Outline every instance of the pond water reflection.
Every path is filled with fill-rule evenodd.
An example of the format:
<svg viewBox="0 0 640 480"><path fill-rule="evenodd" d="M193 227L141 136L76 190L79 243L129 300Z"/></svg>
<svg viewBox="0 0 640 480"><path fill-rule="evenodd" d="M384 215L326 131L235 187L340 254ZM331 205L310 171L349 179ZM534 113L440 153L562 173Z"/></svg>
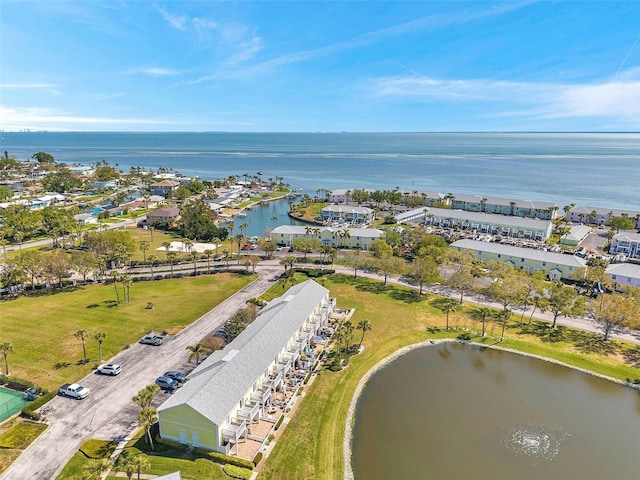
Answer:
<svg viewBox="0 0 640 480"><path fill-rule="evenodd" d="M640 439L640 394L632 389L558 365L506 352L452 343L414 350L396 360L372 376L358 401L353 437L352 466L356 480L397 479L574 479L640 479L637 445Z"/></svg>

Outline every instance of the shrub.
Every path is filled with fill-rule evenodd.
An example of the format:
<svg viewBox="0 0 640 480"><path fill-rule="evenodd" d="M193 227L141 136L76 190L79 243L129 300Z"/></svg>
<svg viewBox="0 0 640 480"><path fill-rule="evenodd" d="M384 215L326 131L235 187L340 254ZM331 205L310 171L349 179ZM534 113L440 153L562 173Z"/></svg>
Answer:
<svg viewBox="0 0 640 480"><path fill-rule="evenodd" d="M282 424L284 420L284 415L282 415L277 422L275 426L275 430L278 430Z"/></svg>
<svg viewBox="0 0 640 480"><path fill-rule="evenodd" d="M257 466L260 462L263 456L262 452L258 452L254 458L253 461L254 465Z"/></svg>
<svg viewBox="0 0 640 480"><path fill-rule="evenodd" d="M41 415L34 411L47 403L49 401L55 396L52 392L48 392L31 402L22 409L21 415L32 420L41 420Z"/></svg>
<svg viewBox="0 0 640 480"><path fill-rule="evenodd" d="M181 443L165 439L160 438L162 437L158 437L154 440L156 444L160 444L168 448L169 449L171 449L179 451L187 451L189 450L189 446L185 444L181 444Z"/></svg>
<svg viewBox="0 0 640 480"><path fill-rule="evenodd" d="M253 470L228 464L223 467L223 472L230 477L243 480L250 480Z"/></svg>
<svg viewBox="0 0 640 480"><path fill-rule="evenodd" d="M206 450L201 448L194 448L193 451L196 455L200 456L221 464L227 464L236 466L241 467L252 470L254 466L253 462L240 458L226 455L218 452Z"/></svg>
<svg viewBox="0 0 640 480"><path fill-rule="evenodd" d="M464 332L457 336L458 339L464 341L468 341L472 339L472 335L468 332Z"/></svg>
<svg viewBox="0 0 640 480"><path fill-rule="evenodd" d="M310 379L312 374L310 373L308 373L304 380L303 384L306 385L307 385Z"/></svg>

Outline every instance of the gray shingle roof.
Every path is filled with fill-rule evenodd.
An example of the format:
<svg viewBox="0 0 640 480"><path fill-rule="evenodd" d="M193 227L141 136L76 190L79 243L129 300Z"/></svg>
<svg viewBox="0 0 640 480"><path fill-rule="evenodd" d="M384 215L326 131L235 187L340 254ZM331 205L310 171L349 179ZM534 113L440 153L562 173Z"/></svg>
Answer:
<svg viewBox="0 0 640 480"><path fill-rule="evenodd" d="M513 227L519 227L538 230L547 230L551 221L544 220L488 213L428 207L422 207L397 215L396 218L399 223L405 218L418 214L424 214L425 209L428 215L429 213L441 218L448 218L482 224L503 225Z"/></svg>
<svg viewBox="0 0 640 480"><path fill-rule="evenodd" d="M159 413L185 403L217 425L221 425L229 414L235 414L232 409L265 371L279 354L316 307L328 294L328 290L311 279L289 289L284 296L272 300L260 313L257 319L251 324L235 339L223 349L215 352L202 362L189 376L189 381L160 406Z"/></svg>

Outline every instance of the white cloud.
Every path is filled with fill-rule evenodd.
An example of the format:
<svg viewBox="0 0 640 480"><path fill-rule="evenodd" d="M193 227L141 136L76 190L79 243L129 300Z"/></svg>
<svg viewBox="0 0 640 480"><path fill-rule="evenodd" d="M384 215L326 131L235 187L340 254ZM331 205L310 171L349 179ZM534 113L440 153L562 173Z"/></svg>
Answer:
<svg viewBox="0 0 640 480"><path fill-rule="evenodd" d="M491 103L488 116L510 116L537 119L592 117L626 119L632 121L637 126L640 122L640 80L626 80L593 82L588 84L573 84L497 81L489 79L464 79L448 80L415 75L407 77L388 77L371 80L369 92L374 97L412 97L426 100L453 103ZM634 71L624 77L636 76Z"/></svg>
<svg viewBox="0 0 640 480"><path fill-rule="evenodd" d="M77 115L56 111L52 109L35 107L27 108L13 108L0 105L0 124L2 128L9 131L26 129L63 131L68 130L96 130L125 129L129 127L153 129L160 127L165 131L167 126L172 129L184 127L200 129L205 126L226 127L252 127L252 122L218 121L182 118L175 116L168 120L153 118L129 117L108 117Z"/></svg>
<svg viewBox="0 0 640 480"><path fill-rule="evenodd" d="M172 76L179 75L181 72L172 69L157 67L140 67L125 71L123 74L126 75L139 74L143 74L155 76Z"/></svg>
<svg viewBox="0 0 640 480"><path fill-rule="evenodd" d="M186 24L189 18L185 15L173 15L168 12L156 4L154 4L155 7L160 13L164 19L169 25L171 27L175 29L183 31L186 30Z"/></svg>

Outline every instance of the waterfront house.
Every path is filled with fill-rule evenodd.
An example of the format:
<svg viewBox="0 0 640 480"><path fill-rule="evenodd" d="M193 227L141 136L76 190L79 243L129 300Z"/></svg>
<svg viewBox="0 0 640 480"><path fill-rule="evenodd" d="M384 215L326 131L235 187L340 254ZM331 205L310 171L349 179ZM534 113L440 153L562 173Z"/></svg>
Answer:
<svg viewBox="0 0 640 480"><path fill-rule="evenodd" d="M179 217L180 213L179 209L175 207L163 207L151 212L146 214L147 224L150 225L167 224Z"/></svg>
<svg viewBox="0 0 640 480"><path fill-rule="evenodd" d="M74 215L74 220L79 224L83 225L94 224L98 223L98 220L96 216L89 213L82 213L84 214L80 214Z"/></svg>
<svg viewBox="0 0 640 480"><path fill-rule="evenodd" d="M612 237L609 253L613 255L622 254L630 258L640 258L640 233L625 232L621 232Z"/></svg>
<svg viewBox="0 0 640 480"><path fill-rule="evenodd" d="M640 265L629 263L615 263L607 266L605 273L608 276L615 282L622 287L627 286L631 286L640 288Z"/></svg>
<svg viewBox="0 0 640 480"><path fill-rule="evenodd" d="M553 228L552 221L477 212L427 207L421 207L396 215L396 223L420 223L425 225L446 228L474 231L485 234L498 234L511 237L529 239L543 242L551 235Z"/></svg>
<svg viewBox="0 0 640 480"><path fill-rule="evenodd" d="M150 185L150 195L159 195L165 197L171 192L175 191L181 184L177 181L170 180L166 179L168 180L163 180L159 182L154 183Z"/></svg>
<svg viewBox="0 0 640 480"><path fill-rule="evenodd" d="M366 207L338 205L330 205L323 208L321 212L321 220L327 222L332 223L336 222L340 223L361 224L370 224L375 218L373 210Z"/></svg>
<svg viewBox="0 0 640 480"><path fill-rule="evenodd" d="M267 413L278 392L283 390L301 363L312 364L315 355L311 347L313 340L327 324L335 305L327 289L312 280L308 280L291 288L281 297L274 299L263 308L256 319L237 337L223 349L212 353L188 377L188 381L158 408L160 437L192 447L197 447L238 456L240 443L256 442L259 450L266 441L269 435L258 436L258 425L267 418Z"/></svg>
<svg viewBox="0 0 640 480"><path fill-rule="evenodd" d="M567 211L565 217L569 220L573 222L594 224L596 225L605 226L612 217L629 217L634 223L635 228L640 229L640 211L625 209L614 209L598 207L580 206L575 206Z"/></svg>
<svg viewBox="0 0 640 480"><path fill-rule="evenodd" d="M542 250L519 247L492 242L464 239L452 243L450 247L463 251L468 251L484 262L495 261L511 265L515 270L523 270L530 273L542 270L549 280L570 279L577 269L586 267L587 263L585 259L573 255L569 255Z"/></svg>
<svg viewBox="0 0 640 480"><path fill-rule="evenodd" d="M291 246L294 240L298 238L306 238L311 237L316 238L323 244L338 248L354 248L367 250L372 242L377 239L384 237L384 231L373 228L352 228L330 227L310 227L290 225L282 225L273 229L270 233L271 240L278 245Z"/></svg>

